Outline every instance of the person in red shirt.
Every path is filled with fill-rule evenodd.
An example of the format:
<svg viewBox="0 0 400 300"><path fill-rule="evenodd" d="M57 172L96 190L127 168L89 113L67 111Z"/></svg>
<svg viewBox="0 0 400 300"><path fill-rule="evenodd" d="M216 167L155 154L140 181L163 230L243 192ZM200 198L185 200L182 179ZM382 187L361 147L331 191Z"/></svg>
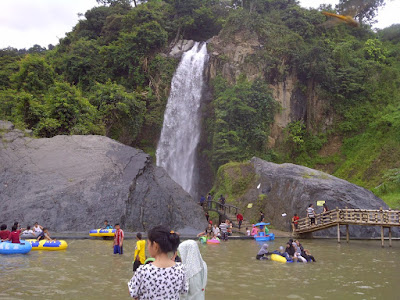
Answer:
<svg viewBox="0 0 400 300"><path fill-rule="evenodd" d="M294 214L293 218L292 216L292 230L294 234L295 231L298 227L298 222L299 218L297 214Z"/></svg>
<svg viewBox="0 0 400 300"><path fill-rule="evenodd" d="M240 232L240 228L243 220L243 215L239 213L237 215L238 227Z"/></svg>
<svg viewBox="0 0 400 300"><path fill-rule="evenodd" d="M113 246L114 250L114 254L123 254L123 247L124 233L122 229L120 229L120 225L118 223L114 225L114 227L116 230L114 237L114 241Z"/></svg>
<svg viewBox="0 0 400 300"><path fill-rule="evenodd" d="M0 227L0 241L3 241L8 240L10 232L9 230L5 230L7 229L7 225L6 224L2 224Z"/></svg>
<svg viewBox="0 0 400 300"><path fill-rule="evenodd" d="M12 228L12 230L10 234L9 235L8 240L12 242L13 243L20 243L20 238L21 230L17 230L17 226L15 224Z"/></svg>

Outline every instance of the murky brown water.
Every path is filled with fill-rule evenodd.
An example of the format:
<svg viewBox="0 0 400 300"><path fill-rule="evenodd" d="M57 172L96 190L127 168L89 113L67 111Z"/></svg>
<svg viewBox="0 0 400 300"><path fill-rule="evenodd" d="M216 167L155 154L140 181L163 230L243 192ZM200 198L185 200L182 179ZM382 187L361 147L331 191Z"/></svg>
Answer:
<svg viewBox="0 0 400 300"><path fill-rule="evenodd" d="M206 299L386 299L400 299L399 279L400 275L400 241L395 241L392 248L380 248L380 241L352 241L348 244L338 245L335 240L304 240L303 245L310 250L317 259L317 263L299 264L282 264L271 261L256 261L255 256L259 248L255 241L231 241L218 245L200 245L200 249L209 269ZM69 248L65 251L56 252L34 251L26 255L0 256L0 300L15 299L129 299L127 284L132 275L132 259L135 241L127 240L124 244L124 256L112 255L112 241L95 240L68 240ZM275 249L284 244L287 239L278 239L270 243L270 249Z"/></svg>

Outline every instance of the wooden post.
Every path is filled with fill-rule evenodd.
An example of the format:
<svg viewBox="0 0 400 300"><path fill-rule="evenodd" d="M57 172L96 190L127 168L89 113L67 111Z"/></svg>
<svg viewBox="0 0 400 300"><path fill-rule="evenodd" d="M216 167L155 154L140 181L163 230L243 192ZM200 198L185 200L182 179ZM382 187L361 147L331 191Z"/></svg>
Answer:
<svg viewBox="0 0 400 300"><path fill-rule="evenodd" d="M346 240L347 244L349 241L349 226L350 225L346 224Z"/></svg>
<svg viewBox="0 0 400 300"><path fill-rule="evenodd" d="M391 227L389 227L389 247L392 247L392 236Z"/></svg>
<svg viewBox="0 0 400 300"><path fill-rule="evenodd" d="M337 224L337 235L338 243L340 243L340 224Z"/></svg>
<svg viewBox="0 0 400 300"><path fill-rule="evenodd" d="M384 247L384 228L385 227L381 226L381 246Z"/></svg>

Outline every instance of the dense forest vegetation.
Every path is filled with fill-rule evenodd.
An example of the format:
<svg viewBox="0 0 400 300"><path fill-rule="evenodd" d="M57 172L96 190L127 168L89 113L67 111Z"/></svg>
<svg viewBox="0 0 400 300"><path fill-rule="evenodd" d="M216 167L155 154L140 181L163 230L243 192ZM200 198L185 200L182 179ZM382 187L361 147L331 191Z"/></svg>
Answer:
<svg viewBox="0 0 400 300"><path fill-rule="evenodd" d="M231 84L220 74L210 82L213 98L207 112L208 116L205 126L208 136L206 154L215 173L221 165L230 161L242 161L255 156L277 162L292 162L324 170L372 190L393 207L399 207L400 188L400 24L373 32L370 25L383 0L368 1L356 17L361 26L351 27L344 23L332 24L320 11L336 12L331 6L313 10L301 8L295 0L218 1L214 0L148 0L133 8L129 0L100 0L101 5L86 12L83 19L55 47L43 48L38 45L26 51L10 48L0 50L0 119L10 120L20 128L32 129L37 137L50 137L60 134L101 134L142 149L153 155L161 128L171 79L179 61L166 55L172 44L180 39L190 39L205 41L217 34L226 39L238 32L248 30L255 33L264 46L253 58L264 67L258 79L250 81L244 74ZM267 147L269 130L279 106L272 96L269 84L285 80L288 74L295 74L299 80L299 88L306 90L311 83L318 96L327 100L335 115L332 126L326 128L300 120L290 123L285 130L284 142L273 148ZM323 149L331 145L333 141L338 141L338 149L333 153L323 154ZM337 9L345 12L349 0L342 0Z"/></svg>

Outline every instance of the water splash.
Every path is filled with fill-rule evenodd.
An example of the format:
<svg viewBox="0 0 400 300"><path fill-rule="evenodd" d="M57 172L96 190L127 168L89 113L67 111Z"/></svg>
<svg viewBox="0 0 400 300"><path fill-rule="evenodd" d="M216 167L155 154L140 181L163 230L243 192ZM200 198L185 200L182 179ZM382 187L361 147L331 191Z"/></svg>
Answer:
<svg viewBox="0 0 400 300"><path fill-rule="evenodd" d="M183 54L181 61L173 77L171 85L171 90L164 116L164 121L162 130L156 153L157 165L163 167L174 181L181 185L185 191L194 196L196 192L194 185L195 171L196 149L199 142L201 129L200 107L204 83L203 73L208 57L206 44L195 42L193 48Z"/></svg>

